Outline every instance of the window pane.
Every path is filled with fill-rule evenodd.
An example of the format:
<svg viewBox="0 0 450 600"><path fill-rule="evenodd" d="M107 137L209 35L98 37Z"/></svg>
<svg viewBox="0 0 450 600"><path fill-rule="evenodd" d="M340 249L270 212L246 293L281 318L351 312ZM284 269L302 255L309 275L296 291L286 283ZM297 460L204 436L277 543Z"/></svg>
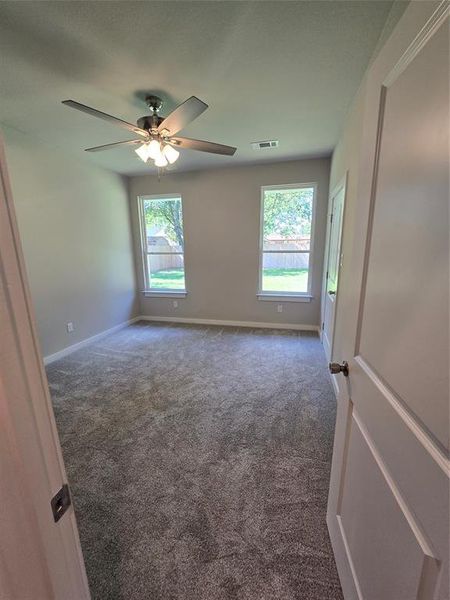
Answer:
<svg viewBox="0 0 450 600"><path fill-rule="evenodd" d="M173 197L175 198L147 199L143 199L143 209L145 224L145 229L148 252L183 252L184 246L181 197Z"/></svg>
<svg viewBox="0 0 450 600"><path fill-rule="evenodd" d="M150 289L155 290L172 290L185 291L184 259L182 254L174 254L172 255L147 255L148 280L150 284Z"/></svg>
<svg viewBox="0 0 450 600"><path fill-rule="evenodd" d="M263 231L263 250L310 250L310 245L314 188L301 188L299 189L284 189L264 190Z"/></svg>
<svg viewBox="0 0 450 600"><path fill-rule="evenodd" d="M308 290L309 253L263 253L263 260L262 285L262 292L306 293Z"/></svg>

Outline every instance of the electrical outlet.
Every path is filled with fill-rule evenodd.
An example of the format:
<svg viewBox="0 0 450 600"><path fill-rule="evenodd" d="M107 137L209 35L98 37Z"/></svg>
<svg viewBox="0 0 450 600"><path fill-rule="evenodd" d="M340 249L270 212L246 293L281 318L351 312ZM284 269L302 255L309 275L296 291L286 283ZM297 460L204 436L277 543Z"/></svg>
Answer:
<svg viewBox="0 0 450 600"><path fill-rule="evenodd" d="M282 304L278 304L277 307L277 311L278 313L282 313L283 311L283 306Z"/></svg>
<svg viewBox="0 0 450 600"><path fill-rule="evenodd" d="M177 300L173 300L173 306L175 309L178 308L178 302Z"/></svg>
<svg viewBox="0 0 450 600"><path fill-rule="evenodd" d="M67 328L67 332L70 333L74 331L74 327L73 322L68 322L66 326Z"/></svg>

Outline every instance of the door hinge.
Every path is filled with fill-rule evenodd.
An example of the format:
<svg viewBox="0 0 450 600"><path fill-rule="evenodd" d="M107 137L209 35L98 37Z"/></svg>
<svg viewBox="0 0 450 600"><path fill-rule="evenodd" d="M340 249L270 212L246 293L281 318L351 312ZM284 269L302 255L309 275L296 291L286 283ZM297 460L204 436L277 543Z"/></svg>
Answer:
<svg viewBox="0 0 450 600"><path fill-rule="evenodd" d="M333 213L331 213L330 217L330 221L332 224L333 220Z"/></svg>
<svg viewBox="0 0 450 600"><path fill-rule="evenodd" d="M322 330L324 330L324 322L322 322Z"/></svg>
<svg viewBox="0 0 450 600"><path fill-rule="evenodd" d="M328 278L329 273L327 269L326 274L326 279L328 279Z"/></svg>
<svg viewBox="0 0 450 600"><path fill-rule="evenodd" d="M59 521L71 504L71 500L69 488L67 484L63 484L61 488L55 495L51 500L51 504L52 512L55 523Z"/></svg>

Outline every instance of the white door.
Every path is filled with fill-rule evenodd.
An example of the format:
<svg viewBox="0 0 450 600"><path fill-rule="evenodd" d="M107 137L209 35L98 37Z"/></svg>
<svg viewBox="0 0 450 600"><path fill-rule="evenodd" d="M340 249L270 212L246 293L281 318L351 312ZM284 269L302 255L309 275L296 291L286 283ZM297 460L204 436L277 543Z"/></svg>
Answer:
<svg viewBox="0 0 450 600"><path fill-rule="evenodd" d="M0 139L0 599L5 600L88 600L90 596L78 536L75 518L72 505L64 514L55 506L57 514L62 515L56 523L50 502L66 481L66 477L53 415L46 378L36 336L33 312L30 299L3 151Z"/></svg>
<svg viewBox="0 0 450 600"><path fill-rule="evenodd" d="M322 340L327 360L330 361L332 356L335 317L338 294L338 284L339 270L342 262L341 249L341 242L345 193L345 182L342 182L333 192L330 197L329 212L329 221L327 241L327 259L325 269L324 291L323 295Z"/></svg>
<svg viewBox="0 0 450 600"><path fill-rule="evenodd" d="M387 45L373 65L368 78L361 151L355 231L353 272L361 279L361 292L354 305L354 327L343 345L346 354L337 358L349 361L349 376L337 375L339 387L337 421L328 512L328 525L345 596L349 600L449 600L449 189L448 176L449 110L449 3L412 2L407 9Z"/></svg>

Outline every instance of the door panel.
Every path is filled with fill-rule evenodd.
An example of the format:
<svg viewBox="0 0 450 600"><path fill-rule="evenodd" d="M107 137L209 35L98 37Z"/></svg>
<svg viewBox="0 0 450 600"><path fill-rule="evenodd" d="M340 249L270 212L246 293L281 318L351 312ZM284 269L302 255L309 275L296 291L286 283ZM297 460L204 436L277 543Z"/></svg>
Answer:
<svg viewBox="0 0 450 600"><path fill-rule="evenodd" d="M374 62L368 75L358 173L358 206L355 212L355 231L367 234L355 237L351 268L360 282L360 296L350 298L355 319L343 333L339 346L348 349L348 355L337 358L349 361L349 378L339 375L338 409L327 521L346 599L371 600L449 600L449 481L450 465L448 455L449 395L449 189L448 175L449 105L448 77L449 3L411 3L389 41L387 50Z"/></svg>
<svg viewBox="0 0 450 600"><path fill-rule="evenodd" d="M442 125L448 118L448 32L443 25L400 76L386 89L376 196L372 227L372 237L368 265L359 352L417 418L448 449L448 334L449 326L448 305L444 300L448 295L448 258L449 254L448 187L448 133ZM434 394L428 394L431 386Z"/></svg>
<svg viewBox="0 0 450 600"><path fill-rule="evenodd" d="M351 397L356 400L359 420L363 423L373 444L395 483L405 499L404 503L416 516L430 540L436 540L436 547L443 551L434 553L437 558L445 558L447 550L448 512L449 493L448 482L448 461L396 398L382 383L361 358L357 358L352 363L350 389Z"/></svg>
<svg viewBox="0 0 450 600"><path fill-rule="evenodd" d="M429 581L427 585L435 585L438 571L436 562L418 526L407 509L381 458L376 451L367 432L354 412L352 416L348 450L340 511L343 530L356 573L365 573L358 583L362 597L367 600L378 600L391 597L397 600L409 600L417 594L425 564ZM365 481L365 485L360 485L361 481Z"/></svg>

